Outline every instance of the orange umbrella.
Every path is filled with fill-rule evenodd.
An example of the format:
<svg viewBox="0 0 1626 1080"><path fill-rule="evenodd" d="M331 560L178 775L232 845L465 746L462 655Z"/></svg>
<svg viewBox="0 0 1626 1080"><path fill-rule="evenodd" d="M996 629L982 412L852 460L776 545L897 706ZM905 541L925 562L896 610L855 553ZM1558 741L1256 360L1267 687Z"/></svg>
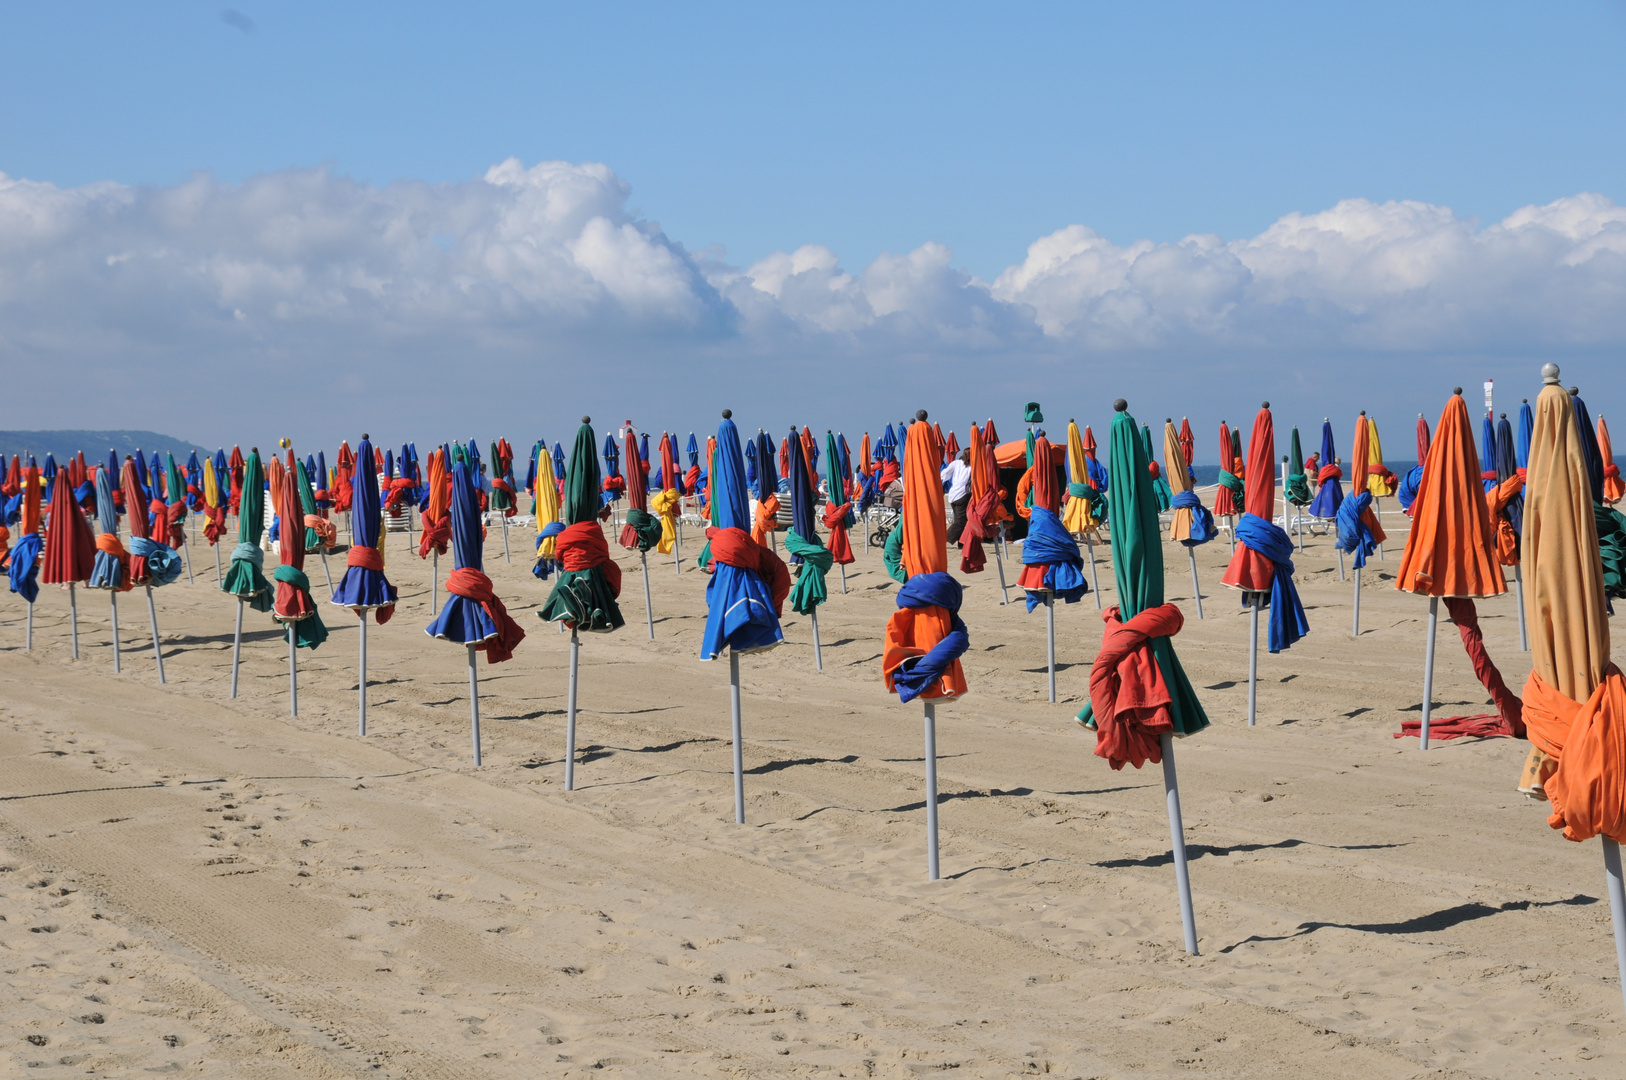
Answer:
<svg viewBox="0 0 1626 1080"><path fill-rule="evenodd" d="M1596 421L1597 440L1604 472L1603 490L1605 503L1613 505L1626 496L1626 482L1622 482L1619 466L1614 463L1609 432L1604 418L1601 414Z"/></svg>
<svg viewBox="0 0 1626 1080"><path fill-rule="evenodd" d="M1502 595L1507 589L1495 555L1494 538L1471 421L1459 387L1455 389L1440 417L1412 508L1413 522L1397 573L1396 588L1430 598L1421 719L1417 728L1425 750L1429 739L1435 640L1439 600L1445 598L1461 629L1466 621L1478 625L1471 598ZM1465 644L1474 656L1476 647L1465 635Z"/></svg>
<svg viewBox="0 0 1626 1080"><path fill-rule="evenodd" d="M921 409L907 430L904 463L904 494L902 514L902 564L909 577L896 594L898 609L888 621L882 660L885 686L906 702L920 697L925 707L925 743L929 879L938 879L935 703L954 700L968 691L960 657L968 647L968 631L958 615L963 593L960 584L947 573L946 523L939 465L941 449L927 420L927 412Z"/></svg>
<svg viewBox="0 0 1626 1080"><path fill-rule="evenodd" d="M1181 431L1177 432L1170 417L1165 424L1165 470L1173 495L1169 539L1186 546L1193 581L1195 609L1199 620L1204 619L1197 567L1194 553L1195 547L1213 538L1212 516L1201 504L1193 491L1194 483L1189 470L1189 425L1183 421Z"/></svg>
<svg viewBox="0 0 1626 1080"><path fill-rule="evenodd" d="M1601 833L1620 973L1626 989L1626 891L1623 887L1619 843L1626 835L1626 679L1609 658L1610 642L1604 587L1592 499L1580 432L1570 398L1559 384L1557 365L1543 366L1544 386L1537 400L1528 463L1528 482L1523 522L1522 555L1530 570L1526 600L1534 667L1524 690L1525 718L1533 746L1520 787L1550 800L1553 812L1547 823L1579 842Z"/></svg>

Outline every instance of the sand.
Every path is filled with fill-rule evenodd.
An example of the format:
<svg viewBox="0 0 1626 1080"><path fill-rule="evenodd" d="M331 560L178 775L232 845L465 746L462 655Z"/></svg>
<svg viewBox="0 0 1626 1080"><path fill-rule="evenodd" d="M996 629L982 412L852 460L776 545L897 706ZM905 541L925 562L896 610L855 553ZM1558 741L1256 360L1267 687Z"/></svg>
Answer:
<svg viewBox="0 0 1626 1080"><path fill-rule="evenodd" d="M217 591L212 557L196 543L197 580L158 591L168 685L158 686L139 593L121 605L125 674L113 675L105 595L79 591L82 659L70 660L65 593L41 592L32 654L24 654L21 601L0 602L0 1037L10 1076L196 1074L226 1077L853 1076L1620 1077L1626 1070L1621 1004L1598 844L1568 844L1514 788L1525 743L1461 740L1425 752L1392 734L1419 710L1425 602L1393 590L1398 538L1366 574L1361 639L1349 636L1351 585L1339 582L1331 541L1316 536L1298 564L1313 633L1286 654L1261 656L1260 724L1246 728L1246 622L1234 595L1218 586L1225 541L1200 551L1207 619L1194 619L1183 551L1167 546L1170 598L1189 614L1176 645L1214 724L1177 747L1202 955L1183 953L1160 769L1110 771L1075 720L1101 631L1093 599L1057 609L1060 702L1046 702L1043 612L1002 605L994 568L966 580L969 698L938 710L943 881L926 882L921 709L887 698L879 676L880 637L896 591L872 549L821 612L825 671L815 673L807 619L789 614L783 648L743 659L747 826L733 824L726 664L697 661L705 576L651 556L656 641L647 640L637 554L623 552L625 630L583 640L578 790L563 790L567 639L535 617L547 590L492 537L488 571L529 634L511 663L480 666L485 766L472 766L464 650L427 638L429 570L391 533L388 572L403 594L394 622L370 630L371 734L355 736L356 621L333 608L329 643L300 657L300 716L288 717L286 653L267 615L248 614L241 697L227 697L234 602ZM1442 620L1435 697L1445 715L1485 707L1453 628ZM1527 675L1511 596L1480 605L1489 650L1514 686Z"/></svg>

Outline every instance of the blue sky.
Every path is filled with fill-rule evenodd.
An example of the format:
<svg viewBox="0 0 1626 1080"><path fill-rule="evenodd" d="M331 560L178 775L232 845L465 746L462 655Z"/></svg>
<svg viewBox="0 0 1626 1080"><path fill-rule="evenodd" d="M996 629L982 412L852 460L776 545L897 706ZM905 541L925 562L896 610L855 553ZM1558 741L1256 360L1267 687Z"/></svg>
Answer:
<svg viewBox="0 0 1626 1080"><path fill-rule="evenodd" d="M728 375L793 358L870 380L883 398L931 382L943 408L983 412L986 399L1153 393L1143 413L1240 412L1263 395L1294 404L1307 422L1342 402L1336 371L1368 368L1389 384L1398 421L1438 410L1441 385L1517 381L1550 358L1601 384L1626 342L1626 130L1626 4L817 5L269 4L234 3L8 5L0 10L0 191L0 367L73 359L118 380L129 358L208 355L226 364L352 365L356 396L379 395L366 364L426 373L451 356L515 379L552 364L548 386L592 396L582 358L624 362L655 399L712 416L714 395L672 376L679 369ZM830 387L816 405L841 423L870 423L849 387ZM82 400L44 394L40 425L86 426ZM1200 403L1168 398L1170 370L1219 383ZM354 404L303 404L312 428L350 415ZM175 421L207 442L207 418Z"/></svg>

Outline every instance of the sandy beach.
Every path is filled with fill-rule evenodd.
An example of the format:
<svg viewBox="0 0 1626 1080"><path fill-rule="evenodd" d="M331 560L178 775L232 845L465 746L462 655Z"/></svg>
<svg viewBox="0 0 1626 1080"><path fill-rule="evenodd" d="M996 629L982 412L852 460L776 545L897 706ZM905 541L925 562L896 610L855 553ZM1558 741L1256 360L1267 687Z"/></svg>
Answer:
<svg viewBox="0 0 1626 1080"><path fill-rule="evenodd" d="M1626 1072L1621 1003L1598 844L1568 844L1514 787L1527 743L1462 739L1424 751L1393 733L1419 712L1426 601L1393 589L1404 519L1392 514L1387 558L1367 567L1358 641L1330 538L1310 537L1297 572L1313 632L1287 653L1260 656L1259 725L1246 727L1247 617L1218 579L1228 554L1224 539L1198 550L1207 619L1196 620L1184 550L1165 543L1169 595L1188 615L1175 645L1214 723L1177 747L1201 956L1183 953L1160 769L1111 771L1076 720L1102 630L1094 599L1056 610L1059 703L1046 701L1044 613L1002 604L995 566L965 580L970 696L938 711L943 881L926 882L921 710L884 693L880 641L897 590L871 548L820 611L824 672L815 672L807 619L786 611L784 647L742 660L747 826L733 823L726 664L698 661L706 576L650 554L656 640L647 640L637 554L619 549L626 629L582 641L577 791L563 790L567 638L535 616L549 589L530 574L528 535L514 535L512 564L492 532L485 567L528 636L510 663L480 666L484 767L471 764L465 651L427 637L430 573L400 532L386 537L387 574L402 590L393 622L369 629L370 735L356 731L357 620L329 604L319 560L307 564L332 637L300 660L300 716L288 716L286 647L268 615L247 615L240 697L228 699L234 601L218 591L212 554L194 537L195 577L156 592L168 685L158 685L140 592L121 601L124 674L113 675L106 594L78 590L81 660L70 659L67 593L43 589L27 654L20 598L0 602L0 1026L6 1075L292 1077L788 1076L1617 1077ZM1486 699L1442 610L1435 715L1485 711ZM1479 607L1490 653L1515 689L1528 674L1511 593ZM1112 604L1110 552L1097 547L1102 594Z"/></svg>

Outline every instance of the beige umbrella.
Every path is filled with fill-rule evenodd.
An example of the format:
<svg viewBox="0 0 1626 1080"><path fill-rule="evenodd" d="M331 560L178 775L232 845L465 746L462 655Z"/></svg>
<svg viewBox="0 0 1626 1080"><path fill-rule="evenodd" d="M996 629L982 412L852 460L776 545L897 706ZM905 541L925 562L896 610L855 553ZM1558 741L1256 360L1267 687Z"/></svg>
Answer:
<svg viewBox="0 0 1626 1080"><path fill-rule="evenodd" d="M1523 715L1533 745L1520 789L1552 802L1549 824L1577 842L1601 834L1619 968L1626 993L1626 892L1623 888L1619 841L1626 836L1626 680L1609 659L1609 629L1591 492L1574 410L1568 394L1558 384L1558 366L1549 363L1542 368L1544 385L1537 402L1528 465L1522 553L1530 575L1525 608L1531 633L1533 670L1523 692Z"/></svg>
<svg viewBox="0 0 1626 1080"><path fill-rule="evenodd" d="M1181 494L1193 491L1194 483L1187 467L1178 432L1169 417L1165 425L1165 476L1176 502ZM1193 508L1186 506L1174 506L1171 511L1169 540L1184 543L1188 554L1193 583L1195 608L1198 619L1203 619L1202 599L1192 540Z"/></svg>

